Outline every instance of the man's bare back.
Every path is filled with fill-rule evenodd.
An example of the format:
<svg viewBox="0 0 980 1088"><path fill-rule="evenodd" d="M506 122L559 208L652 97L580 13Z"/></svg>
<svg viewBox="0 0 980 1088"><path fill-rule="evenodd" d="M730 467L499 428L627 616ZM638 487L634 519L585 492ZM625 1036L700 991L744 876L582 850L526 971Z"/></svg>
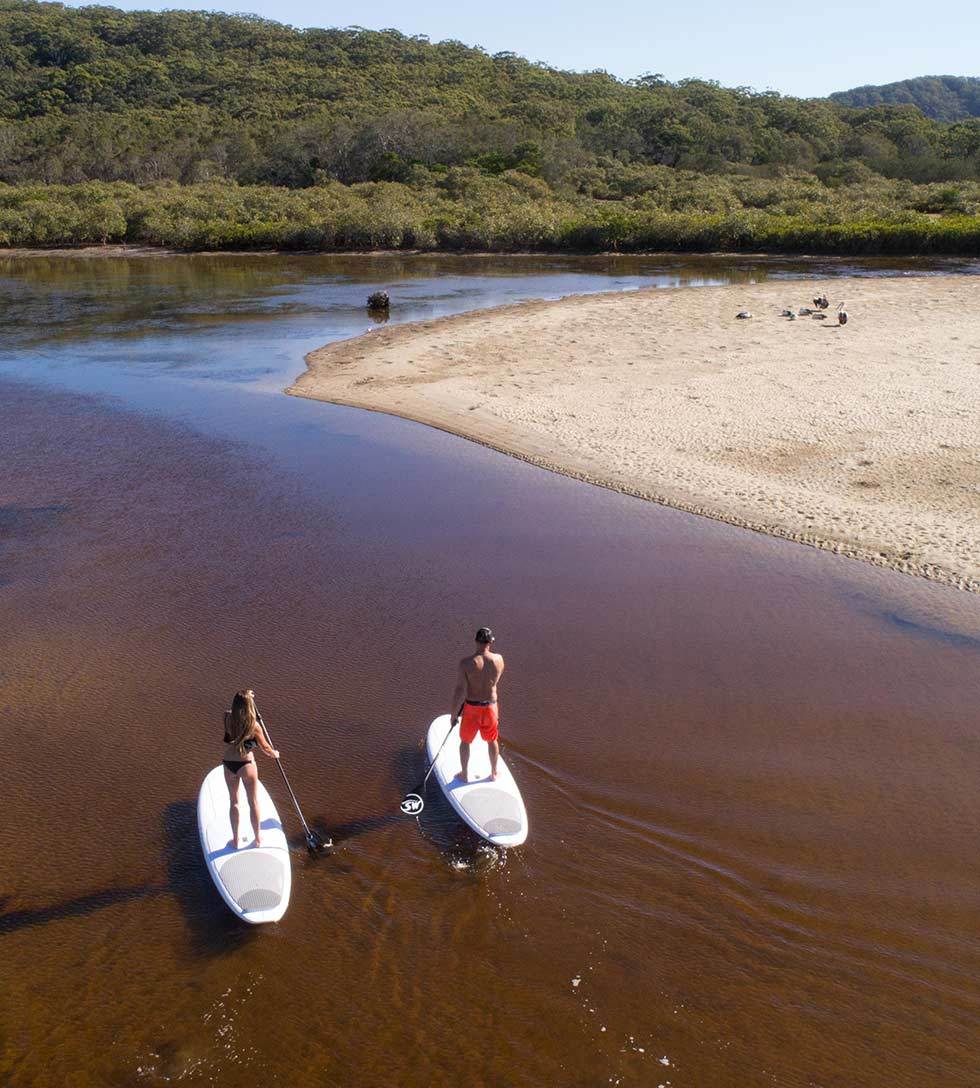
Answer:
<svg viewBox="0 0 980 1088"><path fill-rule="evenodd" d="M453 723L463 710L460 725L460 744L461 770L458 777L466 782L470 747L478 731L488 745L492 779L496 779L499 750L498 739L498 685L505 668L503 657L490 651L494 638L489 628L479 628L476 637L475 652L459 662L451 710Z"/></svg>
<svg viewBox="0 0 980 1088"><path fill-rule="evenodd" d="M465 680L465 698L474 701L497 703L497 685L504 670L504 661L502 655L491 652L488 645L484 651L479 651L461 660L459 666Z"/></svg>

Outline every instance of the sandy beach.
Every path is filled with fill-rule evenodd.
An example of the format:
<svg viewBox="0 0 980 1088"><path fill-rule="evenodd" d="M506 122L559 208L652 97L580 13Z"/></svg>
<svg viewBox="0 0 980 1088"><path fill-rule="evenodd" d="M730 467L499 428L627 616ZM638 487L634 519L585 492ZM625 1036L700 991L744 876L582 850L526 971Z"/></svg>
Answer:
<svg viewBox="0 0 980 1088"><path fill-rule="evenodd" d="M523 304L375 331L310 353L307 370L288 393L395 414L458 434L555 471L669 505L980 592L980 279L965 276L808 281L586 296ZM832 303L826 319L780 317L784 307L796 311L823 293ZM843 300L850 320L839 327L833 307Z"/></svg>

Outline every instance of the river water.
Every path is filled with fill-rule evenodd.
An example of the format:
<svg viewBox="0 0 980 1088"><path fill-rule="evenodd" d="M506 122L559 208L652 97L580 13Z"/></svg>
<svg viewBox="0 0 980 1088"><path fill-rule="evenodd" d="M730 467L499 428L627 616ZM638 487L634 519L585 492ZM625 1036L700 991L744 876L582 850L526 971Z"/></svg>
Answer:
<svg viewBox="0 0 980 1088"><path fill-rule="evenodd" d="M976 1088L980 1004L980 800L980 604L975 597L583 485L403 420L281 396L311 347L366 330L365 294L388 287L399 321L569 292L890 270L886 266L729 259L294 258L260 255L235 257L18 258L0 262L0 694L5 835L0 871L0 1082L19 1088L151 1085L424 1086L570 1086ZM239 686L252 685L310 823L337 843L332 854L311 859L271 763L261 768L295 845L293 900L282 924L254 929L237 924L212 888L199 852L193 801L205 772L220 759L221 713ZM491 623L509 665L501 701L504 751L525 795L532 828L528 844L505 855L478 846L432 791L420 822L398 815L398 801L424 768L420 742L430 718L448 710L457 659L479 624ZM899 273L964 269L951 263L890 268ZM787 284L787 303L806 301L805 285Z"/></svg>

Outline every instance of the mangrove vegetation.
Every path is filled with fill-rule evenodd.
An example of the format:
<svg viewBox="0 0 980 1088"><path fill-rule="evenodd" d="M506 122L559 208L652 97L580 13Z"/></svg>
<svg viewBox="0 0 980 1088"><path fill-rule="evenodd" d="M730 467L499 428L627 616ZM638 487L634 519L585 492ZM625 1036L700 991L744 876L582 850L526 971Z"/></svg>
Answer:
<svg viewBox="0 0 980 1088"><path fill-rule="evenodd" d="M192 12L128 13L107 7L70 8L31 0L0 0L0 246L127 242L197 249L233 248L526 250L763 249L833 253L980 253L980 118L932 120L913 104L850 106L827 100L803 100L695 79L671 83L654 74L624 82L602 71L575 74L465 45L354 28L298 30L257 18Z"/></svg>

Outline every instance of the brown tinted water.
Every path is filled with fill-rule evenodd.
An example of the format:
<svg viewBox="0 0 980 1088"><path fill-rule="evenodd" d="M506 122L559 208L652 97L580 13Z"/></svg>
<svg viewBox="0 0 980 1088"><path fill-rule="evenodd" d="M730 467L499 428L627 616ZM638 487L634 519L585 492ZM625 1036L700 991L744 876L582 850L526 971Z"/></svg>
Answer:
<svg viewBox="0 0 980 1088"><path fill-rule="evenodd" d="M360 281L289 279L291 267L187 262L140 266L117 297L109 269L59 269L60 283L7 266L7 349L0 392L0 660L5 838L0 875L0 1082L16 1085L369 1085L976 1086L978 1013L980 604L976 598L584 486L410 423L278 396L275 368L324 323L361 320L352 302L304 310L304 291L364 293ZM253 930L236 923L211 887L199 853L193 803L203 775L220 757L220 712L240 684L252 684L309 820L337 843L332 855L311 860L271 764L261 766L295 844L293 901L282 924ZM509 665L502 705L505 751L529 805L531 839L503 857L470 839L432 791L420 823L397 815L397 801L424 769L419 743L429 719L448 708L455 659L479 623L492 622ZM418 306L430 306L443 272L406 270ZM127 317L99 322L98 310L126 294ZM215 299L197 323L178 319L198 298Z"/></svg>

